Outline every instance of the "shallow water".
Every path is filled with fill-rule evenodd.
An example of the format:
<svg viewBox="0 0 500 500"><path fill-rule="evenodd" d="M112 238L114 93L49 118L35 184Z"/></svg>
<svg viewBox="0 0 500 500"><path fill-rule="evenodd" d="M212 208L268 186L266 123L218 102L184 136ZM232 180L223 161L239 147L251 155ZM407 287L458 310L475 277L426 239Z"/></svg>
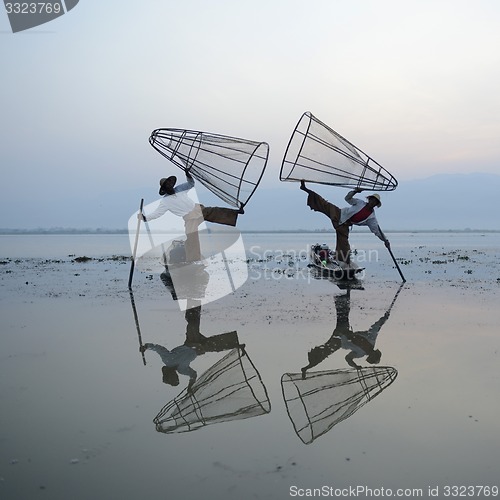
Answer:
<svg viewBox="0 0 500 500"><path fill-rule="evenodd" d="M0 235L0 258L40 258L53 259L66 258L71 255L97 257L116 255L131 255L128 235L124 234L22 234L18 235Z"/></svg>
<svg viewBox="0 0 500 500"><path fill-rule="evenodd" d="M500 431L499 309L500 277L497 234L391 235L393 250L407 279L405 286L382 245L378 258L366 263L365 278L350 289L312 275L302 254L312 235L282 235L244 235L249 257L249 280L231 295L201 306L199 316L182 312L156 273L137 270L132 298L126 288L130 262L104 257L78 263L65 254L85 255L66 241L63 253L15 260L15 255L4 254L0 270L1 318L0 353L0 445L0 497L7 499L30 498L229 498L288 498L300 488L360 488L358 497L368 497L366 489L416 489L403 494L428 498L431 486L444 495L446 485L499 486ZM172 349L187 344L198 351L190 366L198 373L191 395L185 392L190 378L180 374L177 387L162 382L162 360L155 351L139 352L139 345L151 342ZM365 356L345 359L351 350L358 352L366 333L382 356L378 364L370 364ZM155 419L174 398L184 415L175 422L165 414ZM377 248L369 235L358 234L351 239L358 250ZM121 254L112 245L93 257ZM158 432L174 426L187 432ZM257 257L266 250L266 260Z"/></svg>

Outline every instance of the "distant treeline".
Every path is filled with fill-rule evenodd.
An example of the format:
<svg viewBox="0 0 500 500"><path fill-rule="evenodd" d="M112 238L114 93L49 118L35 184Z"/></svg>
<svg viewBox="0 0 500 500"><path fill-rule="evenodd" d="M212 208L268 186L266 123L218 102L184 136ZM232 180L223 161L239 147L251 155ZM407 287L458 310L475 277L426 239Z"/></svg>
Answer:
<svg viewBox="0 0 500 500"><path fill-rule="evenodd" d="M72 234L128 234L128 229L106 229L102 228L92 229L70 228L51 228L43 229L45 228L27 229L8 229L0 228L0 234L6 235L39 234L63 234L67 235Z"/></svg>
<svg viewBox="0 0 500 500"><path fill-rule="evenodd" d="M128 234L128 229L114 229L98 228L94 229L68 228L57 228L15 229L10 229L0 228L0 235L45 235L56 234L66 235L89 234ZM500 230L464 228L466 229L440 229L418 230L407 229L383 230L387 233L498 233ZM299 233L334 233L333 229L294 229L272 230L241 230L241 234L256 234ZM354 232L368 232L367 229L354 228ZM212 227L211 232L218 232L217 227ZM164 234L171 234L168 230Z"/></svg>

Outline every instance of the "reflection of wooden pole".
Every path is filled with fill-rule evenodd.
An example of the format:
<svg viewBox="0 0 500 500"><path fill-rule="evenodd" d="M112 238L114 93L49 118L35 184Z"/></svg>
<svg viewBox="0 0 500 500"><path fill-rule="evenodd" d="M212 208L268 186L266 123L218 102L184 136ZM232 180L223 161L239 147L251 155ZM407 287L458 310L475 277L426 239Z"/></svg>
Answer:
<svg viewBox="0 0 500 500"><path fill-rule="evenodd" d="M396 300L404 285L404 282L403 282L398 289L389 307L387 312L390 313L390 312L396 301Z"/></svg>
<svg viewBox="0 0 500 500"><path fill-rule="evenodd" d="M139 236L140 225L141 221L141 217L138 217L138 218L135 241L134 246L130 271L128 284L128 288L131 289L132 282L135 265L136 256ZM142 212L144 200L142 198L140 204L139 214L142 215Z"/></svg>
<svg viewBox="0 0 500 500"><path fill-rule="evenodd" d="M137 333L138 335L140 352L141 352L144 365L146 365L146 361L144 352L143 347L142 339L139 322L137 310L135 304L135 302L133 292L131 288L130 287L129 291L134 317Z"/></svg>

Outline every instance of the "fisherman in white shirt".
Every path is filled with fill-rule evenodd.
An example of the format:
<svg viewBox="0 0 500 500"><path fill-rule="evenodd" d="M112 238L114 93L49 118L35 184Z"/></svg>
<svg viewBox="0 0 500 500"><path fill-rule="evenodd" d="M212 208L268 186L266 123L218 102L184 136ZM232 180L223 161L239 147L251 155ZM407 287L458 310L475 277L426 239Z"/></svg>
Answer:
<svg viewBox="0 0 500 500"><path fill-rule="evenodd" d="M245 213L243 208L235 209L216 207L206 207L193 201L188 195L188 191L194 187L194 179L186 169L186 182L177 186L176 187L177 179L174 175L160 180L160 188L159 193L162 197L159 206L152 213L142 216L144 221L150 221L160 217L169 211L178 216L183 218L185 223L186 239L185 247L186 249L186 261L191 262L202 260L198 236L198 226L205 221L232 226L236 226L238 215Z"/></svg>
<svg viewBox="0 0 500 500"><path fill-rule="evenodd" d="M188 195L188 191L194 187L194 179L186 172L186 182L175 187L177 179L174 175L160 180L160 189L159 193L162 197L159 205L154 212L150 213L144 220L150 221L158 218L169 211L178 216L183 217L191 212L195 208L196 204Z"/></svg>

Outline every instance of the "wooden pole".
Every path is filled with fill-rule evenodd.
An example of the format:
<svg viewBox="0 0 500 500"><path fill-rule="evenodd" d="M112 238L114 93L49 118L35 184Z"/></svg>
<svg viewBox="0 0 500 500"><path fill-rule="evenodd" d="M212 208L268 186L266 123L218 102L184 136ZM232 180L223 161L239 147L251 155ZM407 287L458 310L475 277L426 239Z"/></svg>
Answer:
<svg viewBox="0 0 500 500"><path fill-rule="evenodd" d="M133 276L135 265L138 242L140 226L142 218L142 217L138 217L138 218L135 241L134 246L132 258L128 284L128 288L131 289ZM143 207L144 199L141 199L139 211L139 214L142 216L142 211Z"/></svg>
<svg viewBox="0 0 500 500"><path fill-rule="evenodd" d="M405 279L401 270L398 264L390 247L390 242L388 247L387 245L386 247L389 252L398 271L401 277L403 282L406 282L406 279ZM380 232L384 237L385 239L385 236L382 231L379 225L378 228ZM388 241L387 238L386 241Z"/></svg>
<svg viewBox="0 0 500 500"><path fill-rule="evenodd" d="M401 277L403 282L406 282L406 280L398 264L390 247L387 247L390 254L399 273Z"/></svg>

